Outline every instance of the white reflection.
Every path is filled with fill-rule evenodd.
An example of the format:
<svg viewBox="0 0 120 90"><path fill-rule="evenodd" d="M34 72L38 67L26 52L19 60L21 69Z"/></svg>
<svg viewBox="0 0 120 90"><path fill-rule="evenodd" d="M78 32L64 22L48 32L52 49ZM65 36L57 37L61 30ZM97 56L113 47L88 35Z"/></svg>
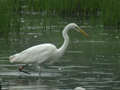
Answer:
<svg viewBox="0 0 120 90"><path fill-rule="evenodd" d="M73 90L87 90L85 88L81 87L77 87Z"/></svg>
<svg viewBox="0 0 120 90"><path fill-rule="evenodd" d="M29 86L11 86L10 85L9 90L59 90L59 89L52 87L50 87L46 85L31 85Z"/></svg>

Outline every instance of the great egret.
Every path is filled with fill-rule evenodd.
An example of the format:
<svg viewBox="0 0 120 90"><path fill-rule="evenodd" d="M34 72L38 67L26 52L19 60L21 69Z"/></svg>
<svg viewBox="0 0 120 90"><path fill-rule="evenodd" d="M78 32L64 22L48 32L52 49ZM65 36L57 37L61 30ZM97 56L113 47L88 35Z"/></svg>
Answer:
<svg viewBox="0 0 120 90"><path fill-rule="evenodd" d="M77 87L73 90L86 90L86 89L81 87Z"/></svg>
<svg viewBox="0 0 120 90"><path fill-rule="evenodd" d="M63 31L62 33L64 40L64 41L63 45L59 48L57 49L55 45L48 43L37 45L31 47L19 53L13 55L9 57L10 62L13 63L18 63L33 64L39 64L41 65L46 62L54 62L54 60L55 60L63 55L69 43L69 39L68 34L67 34L69 30L75 30L80 32L87 37L89 35L81 29L78 25L74 23L71 23L67 25L66 26ZM24 67L22 66L20 66L19 69L19 71L22 71Z"/></svg>

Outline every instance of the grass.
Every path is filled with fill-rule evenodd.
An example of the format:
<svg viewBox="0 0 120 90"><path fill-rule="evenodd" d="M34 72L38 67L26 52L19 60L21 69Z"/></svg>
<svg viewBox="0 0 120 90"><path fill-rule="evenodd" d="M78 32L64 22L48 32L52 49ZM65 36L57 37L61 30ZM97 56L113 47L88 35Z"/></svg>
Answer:
<svg viewBox="0 0 120 90"><path fill-rule="evenodd" d="M10 28L15 27L20 27L20 17L21 17L25 14L20 12L43 12L47 14L47 16L51 15L64 16L70 17L71 16L76 16L85 19L91 19L91 22L97 21L99 19L98 23L99 22L101 22L103 25L108 26L115 26L119 27L120 21L120 7L119 9L120 4L120 0L0 0L0 33L9 33L10 31L14 31L15 29L16 28L12 29Z"/></svg>
<svg viewBox="0 0 120 90"><path fill-rule="evenodd" d="M6 35L7 37L6 33L7 35L9 33L11 28L10 25L12 17L10 16L12 16L13 2L12 3L13 0L8 1L10 0L0 0L0 34L2 35Z"/></svg>
<svg viewBox="0 0 120 90"><path fill-rule="evenodd" d="M119 7L120 5L120 0L89 0L91 1L87 0L27 0L29 1L24 1L26 6L28 6L23 10L28 11L34 11L38 12L45 11L48 13L46 14L53 13L57 15L64 16L78 16L90 18L97 17L101 19L100 21L105 25L108 26L114 26L119 25L120 21L120 11L119 13L120 9Z"/></svg>

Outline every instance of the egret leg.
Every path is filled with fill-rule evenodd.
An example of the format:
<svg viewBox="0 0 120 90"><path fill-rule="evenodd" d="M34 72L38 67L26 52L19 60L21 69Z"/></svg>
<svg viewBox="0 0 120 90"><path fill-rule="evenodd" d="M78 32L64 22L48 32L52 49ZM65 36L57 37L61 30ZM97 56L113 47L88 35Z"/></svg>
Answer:
<svg viewBox="0 0 120 90"><path fill-rule="evenodd" d="M39 65L39 77L41 77L41 72L42 74L41 68Z"/></svg>
<svg viewBox="0 0 120 90"><path fill-rule="evenodd" d="M39 75L40 78L41 75L41 68L39 64L33 64L36 66L34 66Z"/></svg>
<svg viewBox="0 0 120 90"><path fill-rule="evenodd" d="M39 73L39 77L40 77L42 72L41 73L41 68L38 64L37 68Z"/></svg>

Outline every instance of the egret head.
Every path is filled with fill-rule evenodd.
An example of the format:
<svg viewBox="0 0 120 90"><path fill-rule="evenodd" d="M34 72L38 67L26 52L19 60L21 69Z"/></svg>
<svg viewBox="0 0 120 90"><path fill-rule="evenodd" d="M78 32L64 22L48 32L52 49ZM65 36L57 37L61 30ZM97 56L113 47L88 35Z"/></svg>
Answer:
<svg viewBox="0 0 120 90"><path fill-rule="evenodd" d="M88 37L88 34L83 30L76 24L75 23L71 23L67 25L66 28L68 30L75 30L82 33L84 36Z"/></svg>

